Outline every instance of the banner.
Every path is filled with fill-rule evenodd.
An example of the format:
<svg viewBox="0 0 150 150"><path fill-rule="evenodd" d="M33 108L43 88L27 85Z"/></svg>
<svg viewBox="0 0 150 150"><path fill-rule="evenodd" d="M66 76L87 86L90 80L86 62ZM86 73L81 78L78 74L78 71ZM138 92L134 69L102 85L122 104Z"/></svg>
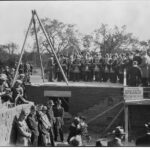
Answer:
<svg viewBox="0 0 150 150"><path fill-rule="evenodd" d="M142 100L143 98L143 88L141 87L124 87L124 97L125 101Z"/></svg>

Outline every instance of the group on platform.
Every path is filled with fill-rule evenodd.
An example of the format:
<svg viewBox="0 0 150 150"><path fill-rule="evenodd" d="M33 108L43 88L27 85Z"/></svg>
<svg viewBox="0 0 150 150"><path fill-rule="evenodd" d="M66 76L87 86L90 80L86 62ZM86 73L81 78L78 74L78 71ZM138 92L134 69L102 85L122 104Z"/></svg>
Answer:
<svg viewBox="0 0 150 150"><path fill-rule="evenodd" d="M127 81L128 85L133 86L140 86L138 85L148 86L150 79L150 54L149 50L147 51L141 51L137 50L133 52L125 52L118 54L119 53L111 54L107 54L103 56L99 53L93 54L89 53L78 55L67 57L61 54L58 58L64 72L69 81L90 81L105 82L109 81L113 83L123 83L124 75L124 69L126 69L127 73ZM58 64L53 56L52 55L48 62L45 72L49 81L64 81L63 76L61 72L61 70Z"/></svg>

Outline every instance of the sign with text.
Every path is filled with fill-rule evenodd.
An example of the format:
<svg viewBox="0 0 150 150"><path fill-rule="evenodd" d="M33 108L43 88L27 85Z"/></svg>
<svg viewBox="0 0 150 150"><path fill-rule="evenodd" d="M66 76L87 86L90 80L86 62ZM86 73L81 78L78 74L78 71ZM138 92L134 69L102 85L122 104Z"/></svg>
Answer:
<svg viewBox="0 0 150 150"><path fill-rule="evenodd" d="M137 100L142 100L143 98L143 88L141 87L124 87L124 98L126 101Z"/></svg>

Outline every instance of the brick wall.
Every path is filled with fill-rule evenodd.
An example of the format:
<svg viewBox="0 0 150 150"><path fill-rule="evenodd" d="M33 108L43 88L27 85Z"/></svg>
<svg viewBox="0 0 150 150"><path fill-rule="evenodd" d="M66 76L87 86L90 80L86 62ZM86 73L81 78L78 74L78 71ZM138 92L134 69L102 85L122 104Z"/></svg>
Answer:
<svg viewBox="0 0 150 150"><path fill-rule="evenodd" d="M16 136L13 128L14 126L14 121L16 117L18 117L22 109L24 109L28 112L29 112L31 105L32 104L25 104L23 105L19 105L13 108L1 108L0 111L0 146L9 146L14 144L15 136Z"/></svg>

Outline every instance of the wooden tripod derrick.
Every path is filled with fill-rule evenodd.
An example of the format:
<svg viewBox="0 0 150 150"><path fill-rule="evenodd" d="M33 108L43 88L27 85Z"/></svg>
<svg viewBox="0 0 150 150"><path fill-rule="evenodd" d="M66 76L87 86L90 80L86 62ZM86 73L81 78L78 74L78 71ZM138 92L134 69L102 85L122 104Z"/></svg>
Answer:
<svg viewBox="0 0 150 150"><path fill-rule="evenodd" d="M27 30L23 44L21 51L21 55L20 56L19 61L15 74L14 79L12 84L12 88L13 87L17 79L19 67L22 60L22 59L25 49L24 49L28 35L31 28L32 24L34 25L34 30L37 47L37 50L39 55L40 61L41 70L43 82L44 82L44 72L42 60L40 52L38 39L36 27L36 23L37 22L35 21L37 20L39 24L46 39L50 48L51 48L51 50L56 60L56 62L57 62L61 72L65 81L67 85L69 85L68 82L68 81L64 72L62 68L58 58L55 52L54 48L50 39L40 19L35 10L32 10L32 16L31 20L29 24L28 30ZM50 53L50 50L47 49L49 53ZM36 20L35 20L35 16L36 18Z"/></svg>

